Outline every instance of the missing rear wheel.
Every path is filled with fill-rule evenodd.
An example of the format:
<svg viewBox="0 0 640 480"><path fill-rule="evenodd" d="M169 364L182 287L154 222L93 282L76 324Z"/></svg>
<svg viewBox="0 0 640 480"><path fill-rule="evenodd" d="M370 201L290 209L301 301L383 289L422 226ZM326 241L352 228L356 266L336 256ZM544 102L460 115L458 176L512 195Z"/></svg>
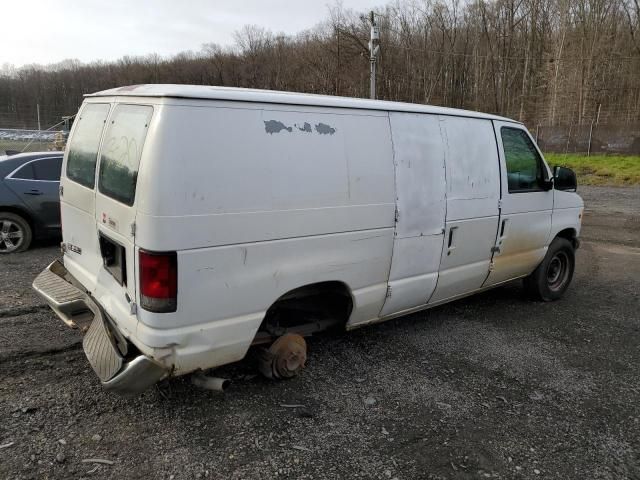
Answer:
<svg viewBox="0 0 640 480"><path fill-rule="evenodd" d="M303 337L297 334L290 333L280 337L267 349L262 349L259 354L258 365L260 372L266 377L272 379L280 379L291 378L299 374L305 366L307 355L307 348L306 343Z"/></svg>

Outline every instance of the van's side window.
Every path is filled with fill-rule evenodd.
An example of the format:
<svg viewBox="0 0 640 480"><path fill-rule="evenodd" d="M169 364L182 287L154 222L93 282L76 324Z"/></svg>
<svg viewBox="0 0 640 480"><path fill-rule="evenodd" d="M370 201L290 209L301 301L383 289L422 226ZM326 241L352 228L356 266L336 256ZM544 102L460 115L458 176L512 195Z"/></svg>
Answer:
<svg viewBox="0 0 640 480"><path fill-rule="evenodd" d="M106 133L101 153L99 172L99 191L112 198L127 205L132 205L135 197L138 170L143 146L153 110L152 106L120 104L116 106Z"/></svg>
<svg viewBox="0 0 640 480"><path fill-rule="evenodd" d="M88 188L93 188L95 183L95 170L100 140L110 107L109 104L87 104L83 109L79 117L76 121L75 129L69 147L69 151L66 170L66 174L68 178Z"/></svg>
<svg viewBox="0 0 640 480"><path fill-rule="evenodd" d="M510 193L538 191L542 190L543 172L542 161L533 143L524 130L514 128L502 127L501 133L506 163L509 194Z"/></svg>

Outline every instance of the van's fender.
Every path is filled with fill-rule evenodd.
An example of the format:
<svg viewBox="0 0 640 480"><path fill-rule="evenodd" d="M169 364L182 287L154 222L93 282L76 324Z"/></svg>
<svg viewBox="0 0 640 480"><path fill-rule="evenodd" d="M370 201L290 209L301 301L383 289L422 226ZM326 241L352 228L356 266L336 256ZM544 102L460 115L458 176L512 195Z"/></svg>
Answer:
<svg viewBox="0 0 640 480"><path fill-rule="evenodd" d="M569 192L554 190L554 206L552 216L552 223L547 245L549 245L558 235L568 239L573 243L576 249L579 244L578 238L579 238L584 210L584 203L581 197L574 192Z"/></svg>

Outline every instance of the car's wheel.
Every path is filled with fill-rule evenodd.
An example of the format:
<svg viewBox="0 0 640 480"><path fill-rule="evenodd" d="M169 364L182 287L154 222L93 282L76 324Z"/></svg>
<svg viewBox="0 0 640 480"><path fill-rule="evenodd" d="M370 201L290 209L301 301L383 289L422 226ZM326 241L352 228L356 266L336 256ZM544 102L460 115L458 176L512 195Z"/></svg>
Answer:
<svg viewBox="0 0 640 480"><path fill-rule="evenodd" d="M0 254L12 253L24 251L30 246L32 238L32 230L28 222L22 216L7 212L0 212Z"/></svg>
<svg viewBox="0 0 640 480"><path fill-rule="evenodd" d="M527 291L533 298L544 301L553 301L562 297L569 285L573 276L575 265L575 253L574 248L571 242L565 238L557 237L553 241L549 247L545 257L539 266L535 269L533 273L524 279L524 284Z"/></svg>

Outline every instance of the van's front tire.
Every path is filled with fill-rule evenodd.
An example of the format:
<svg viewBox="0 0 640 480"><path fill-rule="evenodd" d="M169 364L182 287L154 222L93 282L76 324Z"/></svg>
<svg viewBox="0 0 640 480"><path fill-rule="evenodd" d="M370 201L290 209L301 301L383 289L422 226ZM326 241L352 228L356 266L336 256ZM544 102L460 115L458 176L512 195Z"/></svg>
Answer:
<svg viewBox="0 0 640 480"><path fill-rule="evenodd" d="M547 302L560 299L564 294L572 280L575 266L575 252L573 246L569 240L560 237L556 237L549 247L545 257L541 263L534 271L534 272L524 279L524 285L525 289L531 298Z"/></svg>
<svg viewBox="0 0 640 480"><path fill-rule="evenodd" d="M28 222L22 217L13 213L7 212L0 212L0 254L21 252L28 249L32 240L32 231Z"/></svg>

